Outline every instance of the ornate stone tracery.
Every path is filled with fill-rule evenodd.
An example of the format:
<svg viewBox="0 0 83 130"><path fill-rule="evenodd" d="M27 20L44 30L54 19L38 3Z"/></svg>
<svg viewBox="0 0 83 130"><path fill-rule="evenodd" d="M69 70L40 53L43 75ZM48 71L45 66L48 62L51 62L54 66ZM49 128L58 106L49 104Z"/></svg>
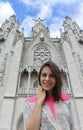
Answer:
<svg viewBox="0 0 83 130"><path fill-rule="evenodd" d="M51 54L48 48L44 46L41 46L37 47L34 51L34 55L33 60L38 62L42 62L41 63L48 60L51 60Z"/></svg>

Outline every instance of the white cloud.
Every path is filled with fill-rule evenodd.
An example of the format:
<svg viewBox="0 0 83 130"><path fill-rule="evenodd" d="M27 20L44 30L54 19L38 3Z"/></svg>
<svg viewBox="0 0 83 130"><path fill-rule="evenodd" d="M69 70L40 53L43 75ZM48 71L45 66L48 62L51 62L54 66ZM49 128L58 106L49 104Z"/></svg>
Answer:
<svg viewBox="0 0 83 130"><path fill-rule="evenodd" d="M63 19L62 19L58 17L53 17L55 18L52 18L51 24L49 26L51 37L60 37L60 28L62 27Z"/></svg>
<svg viewBox="0 0 83 130"><path fill-rule="evenodd" d="M52 17L52 8L50 8L50 7L46 5L42 5L38 14L37 15L37 19L39 17L44 19L48 19Z"/></svg>
<svg viewBox="0 0 83 130"><path fill-rule="evenodd" d="M66 5L69 4L67 5L72 4L73 4L79 1L77 0L56 0L56 3L61 3Z"/></svg>
<svg viewBox="0 0 83 130"><path fill-rule="evenodd" d="M80 27L83 28L83 2L81 2L77 10L77 15L75 16L74 17L75 20Z"/></svg>
<svg viewBox="0 0 83 130"><path fill-rule="evenodd" d="M54 4L61 4L59 3L64 4L72 4L78 2L78 0L48 0L50 1L44 0L19 0L23 3L29 5L36 7L38 7L38 4L40 7L43 3L44 6L44 4L52 6L54 6ZM36 6L34 6L34 5L35 5Z"/></svg>
<svg viewBox="0 0 83 130"><path fill-rule="evenodd" d="M60 30L58 29L62 28L62 24L64 20L64 17L62 19L61 16L65 16L67 15L67 13L65 9L62 10L62 9L57 10L62 12L59 12L60 16L57 17L55 14L56 17L53 16L53 11L54 13L53 7L57 5L56 4L68 5L69 6L71 4L78 4L78 5L80 4L79 8L76 8L76 12L75 10L73 17L72 14L73 14L72 12L72 8L70 8L70 14L69 12L68 16L72 16L73 20L76 20L78 24L82 27L83 27L83 21L82 23L83 15L83 3L81 3L81 0L77 1L79 0L48 0L50 1L44 0L33 0L35 1L31 0L21 0L21 2L25 3L28 7L29 5L32 6L34 8L38 9L38 14L35 14L35 18L41 17L39 18L45 19L49 21L50 21L51 24L48 25L50 31L51 37L55 37L56 36L60 37ZM32 19L34 19L30 16L28 16L23 22L22 24L25 28L25 34L28 35L30 34L30 30L33 25ZM28 21L28 24L26 24L26 21ZM76 13L77 11L77 15ZM29 34L28 32L29 30Z"/></svg>
<svg viewBox="0 0 83 130"><path fill-rule="evenodd" d="M31 29L34 25L35 23L33 19L33 17L29 16L27 16L23 21L21 26L24 27L24 33L25 37L28 36L32 35L29 33L31 33Z"/></svg>
<svg viewBox="0 0 83 130"><path fill-rule="evenodd" d="M19 1L25 4L33 7L36 8L38 7L39 9L39 5L40 5L42 1L36 0L32 1L34 0L21 0Z"/></svg>
<svg viewBox="0 0 83 130"><path fill-rule="evenodd" d="M4 4L4 2L0 2L0 27L1 25L5 20L5 19L9 19L7 18L9 17L14 14L15 14L15 13L12 7L9 2L5 2Z"/></svg>

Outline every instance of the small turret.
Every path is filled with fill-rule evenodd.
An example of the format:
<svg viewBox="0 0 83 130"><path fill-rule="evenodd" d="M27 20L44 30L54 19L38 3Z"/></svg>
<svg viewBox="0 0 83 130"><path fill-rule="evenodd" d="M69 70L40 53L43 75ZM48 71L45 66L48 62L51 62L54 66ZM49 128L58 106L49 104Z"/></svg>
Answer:
<svg viewBox="0 0 83 130"><path fill-rule="evenodd" d="M73 22L71 18L67 16L66 15L65 20L63 23L64 28L64 32L68 32L68 29L71 29L76 35L76 33L79 34L80 30L80 28L76 22L76 21Z"/></svg>
<svg viewBox="0 0 83 130"><path fill-rule="evenodd" d="M16 19L15 15L13 15L9 17L9 20L6 19L4 23L3 23L1 27L3 32L8 32L13 28L19 29L18 28L19 24L17 20Z"/></svg>

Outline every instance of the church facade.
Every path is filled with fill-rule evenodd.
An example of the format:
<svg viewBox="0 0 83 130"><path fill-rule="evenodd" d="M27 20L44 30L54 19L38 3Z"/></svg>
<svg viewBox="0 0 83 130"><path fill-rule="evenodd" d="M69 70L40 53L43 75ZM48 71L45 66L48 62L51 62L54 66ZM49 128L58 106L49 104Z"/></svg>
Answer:
<svg viewBox="0 0 83 130"><path fill-rule="evenodd" d="M23 107L25 98L29 96L35 95L37 90L38 84L38 73L40 68L43 63L49 60L51 60L56 63L59 67L60 68L63 85L63 89L62 91L70 95L71 99L71 103L73 114L73 119L75 123L77 130L83 130L83 76L83 30L80 29L77 23L70 18L71 17L66 17L63 23L64 30L63 32L60 28L60 38L51 38L49 29L45 26L40 18L37 20L35 26L33 27L32 28L30 37L24 37L24 30L23 28L20 32L19 29L19 22L17 21L15 16L11 16L10 18L3 23L2 24L0 28L0 130L24 130L23 125Z"/></svg>

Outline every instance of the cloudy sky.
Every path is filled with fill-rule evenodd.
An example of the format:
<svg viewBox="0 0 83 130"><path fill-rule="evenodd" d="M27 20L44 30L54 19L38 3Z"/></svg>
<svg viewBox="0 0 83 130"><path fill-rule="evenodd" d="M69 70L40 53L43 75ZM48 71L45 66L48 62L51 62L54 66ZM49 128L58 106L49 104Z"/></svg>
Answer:
<svg viewBox="0 0 83 130"><path fill-rule="evenodd" d="M67 16L71 17L73 21L76 21L79 25L82 30L83 28L83 0L0 0L0 27L3 21L4 23L4 20L9 18L12 14L16 15L16 19L18 20L20 24L20 28L23 27L24 27L25 36L29 36L30 34L31 27L34 26L35 22L33 19L36 19L40 17L42 19L47 19L44 22L45 26L49 27L49 29L51 33L51 37L55 37L60 35L60 28L62 28L63 21L64 21L66 16Z"/></svg>

